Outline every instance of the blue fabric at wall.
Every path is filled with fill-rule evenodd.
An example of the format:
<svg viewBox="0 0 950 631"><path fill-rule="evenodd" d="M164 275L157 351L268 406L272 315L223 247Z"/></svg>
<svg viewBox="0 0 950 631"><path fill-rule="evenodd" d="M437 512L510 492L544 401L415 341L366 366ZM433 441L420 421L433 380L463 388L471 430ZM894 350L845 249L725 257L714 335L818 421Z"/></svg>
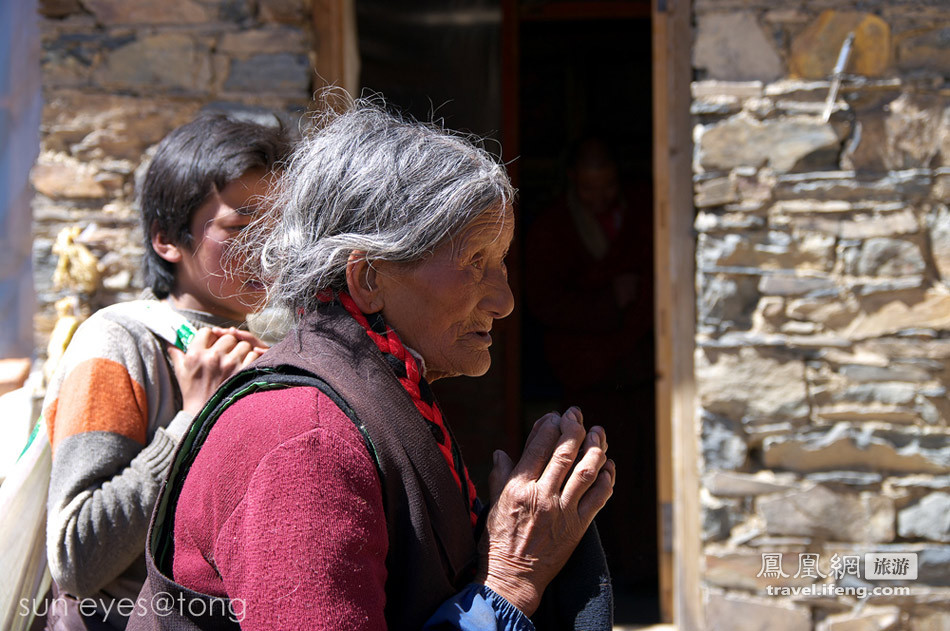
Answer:
<svg viewBox="0 0 950 631"><path fill-rule="evenodd" d="M30 357L33 353L32 320L35 306L31 266L32 222L30 203L32 192L29 182L29 172L38 153L41 106L41 77L39 63L39 43L38 18L35 0L0 0L0 357Z"/></svg>

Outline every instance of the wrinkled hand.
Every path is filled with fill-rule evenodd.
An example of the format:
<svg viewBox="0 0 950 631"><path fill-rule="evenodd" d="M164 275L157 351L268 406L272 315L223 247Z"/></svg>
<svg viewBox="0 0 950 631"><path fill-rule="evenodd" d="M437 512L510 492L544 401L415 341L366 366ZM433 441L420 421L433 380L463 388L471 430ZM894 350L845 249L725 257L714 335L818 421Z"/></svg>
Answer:
<svg viewBox="0 0 950 631"><path fill-rule="evenodd" d="M538 420L527 440L524 453L516 466L503 451L495 451L495 464L489 478L492 505L479 547L481 557L479 581L495 591L529 616L537 609L543 591L564 565L596 515L612 494L615 477L615 464L606 458L607 441L603 428L596 426L585 432L580 411L576 406L562 415L551 413Z"/></svg>
<svg viewBox="0 0 950 631"><path fill-rule="evenodd" d="M245 367L265 352L269 348L251 333L234 328L211 327L199 329L185 353L171 345L168 350L183 398L183 410L195 415L216 390L225 380Z"/></svg>

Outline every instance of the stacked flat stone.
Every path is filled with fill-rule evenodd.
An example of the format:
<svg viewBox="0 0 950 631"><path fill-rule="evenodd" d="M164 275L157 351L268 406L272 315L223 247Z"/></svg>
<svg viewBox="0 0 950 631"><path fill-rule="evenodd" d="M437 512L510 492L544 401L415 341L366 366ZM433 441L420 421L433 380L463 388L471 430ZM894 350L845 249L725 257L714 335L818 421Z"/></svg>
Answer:
<svg viewBox="0 0 950 631"><path fill-rule="evenodd" d="M695 25L693 102L697 269L696 375L701 413L705 628L804 630L944 629L950 627L950 381L950 7L940 2L839 1L784 4L755 0L694 0ZM815 598L770 596L767 586L835 582L836 578L797 577L799 554L818 554L824 574L833 555L862 555L866 552L917 552L919 577L908 596ZM839 47L849 32L856 33L853 55L829 122L821 117ZM783 553L781 579L759 577L765 553Z"/></svg>
<svg viewBox="0 0 950 631"><path fill-rule="evenodd" d="M273 110L292 123L309 104L312 93L310 3L306 0L137 0L133 3L119 0L40 0L44 105L41 134L41 154L32 176L34 188L34 275L39 305L35 323L37 348L43 349L56 318L53 303L71 290L57 290L50 284L57 257L51 251L56 236L64 226L81 226L80 241L98 257L102 281L97 291L80 294L80 311L86 314L112 302L134 298L143 285L139 271L143 240L134 201L136 176L143 171L151 148L172 129L192 119L202 109L214 109L261 117Z"/></svg>

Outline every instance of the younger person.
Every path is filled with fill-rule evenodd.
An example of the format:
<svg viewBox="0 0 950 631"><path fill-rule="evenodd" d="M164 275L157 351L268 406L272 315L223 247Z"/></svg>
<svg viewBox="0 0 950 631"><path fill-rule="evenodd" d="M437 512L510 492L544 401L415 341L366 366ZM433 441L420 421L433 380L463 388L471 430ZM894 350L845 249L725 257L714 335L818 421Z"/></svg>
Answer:
<svg viewBox="0 0 950 631"><path fill-rule="evenodd" d="M229 242L259 213L258 203L268 187L273 171L290 148L284 130L216 115L204 115L172 132L161 142L147 172L140 196L145 245L144 270L147 300L163 302L199 330L185 353L164 342L130 312L129 303L101 310L84 322L75 334L52 381L43 405L53 452L47 519L47 555L58 598L50 612L49 629L125 628L128 613L116 604L136 597L145 578L144 552L146 532L153 505L177 443L196 413L221 382L259 356L266 348L244 328L244 318L260 304L263 287L255 280L230 271L240 256L229 251ZM87 600L81 609L72 597L94 600L97 611L93 616Z"/></svg>

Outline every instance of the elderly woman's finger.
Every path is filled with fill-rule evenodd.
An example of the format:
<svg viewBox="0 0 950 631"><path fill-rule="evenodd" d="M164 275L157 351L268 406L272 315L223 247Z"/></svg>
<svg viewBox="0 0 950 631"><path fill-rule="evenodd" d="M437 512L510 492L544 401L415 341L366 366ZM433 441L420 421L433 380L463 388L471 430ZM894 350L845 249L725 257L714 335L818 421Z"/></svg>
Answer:
<svg viewBox="0 0 950 631"><path fill-rule="evenodd" d="M566 410L563 416L575 421L575 422L583 426L583 415L579 407L575 406L572 406Z"/></svg>
<svg viewBox="0 0 950 631"><path fill-rule="evenodd" d="M589 526L598 512L602 509L612 494L616 478L616 468L613 460L607 460L597 477L594 483L583 496L578 503L577 510L578 516L585 528Z"/></svg>
<svg viewBox="0 0 950 631"><path fill-rule="evenodd" d="M493 455L493 467L489 475L489 488L490 504L496 504L506 484L511 477L514 466L512 461L505 451L501 450L496 450Z"/></svg>
<svg viewBox="0 0 950 631"><path fill-rule="evenodd" d="M586 492L596 481L607 460L600 433L594 428L586 436L579 459L568 477L561 495L563 504L567 506L576 507Z"/></svg>
<svg viewBox="0 0 950 631"><path fill-rule="evenodd" d="M595 426L593 429L599 430L600 435L601 439L601 445L605 452L608 448L607 436L606 438L606 432L603 427Z"/></svg>
<svg viewBox="0 0 950 631"><path fill-rule="evenodd" d="M606 452L608 448L608 443L606 437L606 432L602 426L593 426L588 432L587 440L593 440L592 434L596 435L597 440L591 444L600 448ZM585 447L587 446L587 442L585 442Z"/></svg>
<svg viewBox="0 0 950 631"><path fill-rule="evenodd" d="M526 445L532 441L536 435L538 430L543 424L553 417L557 417L559 415L555 412L549 412L536 420L525 442Z"/></svg>
<svg viewBox="0 0 950 631"><path fill-rule="evenodd" d="M567 416L560 419L559 427L561 431L561 435L538 482L540 492L548 494L558 494L573 465L585 438L585 433L582 426L571 416Z"/></svg>
<svg viewBox="0 0 950 631"><path fill-rule="evenodd" d="M532 481L537 481L541 476L553 453L561 435L561 428L562 418L556 414L547 414L537 426L526 444L522 456L513 470L513 475Z"/></svg>

